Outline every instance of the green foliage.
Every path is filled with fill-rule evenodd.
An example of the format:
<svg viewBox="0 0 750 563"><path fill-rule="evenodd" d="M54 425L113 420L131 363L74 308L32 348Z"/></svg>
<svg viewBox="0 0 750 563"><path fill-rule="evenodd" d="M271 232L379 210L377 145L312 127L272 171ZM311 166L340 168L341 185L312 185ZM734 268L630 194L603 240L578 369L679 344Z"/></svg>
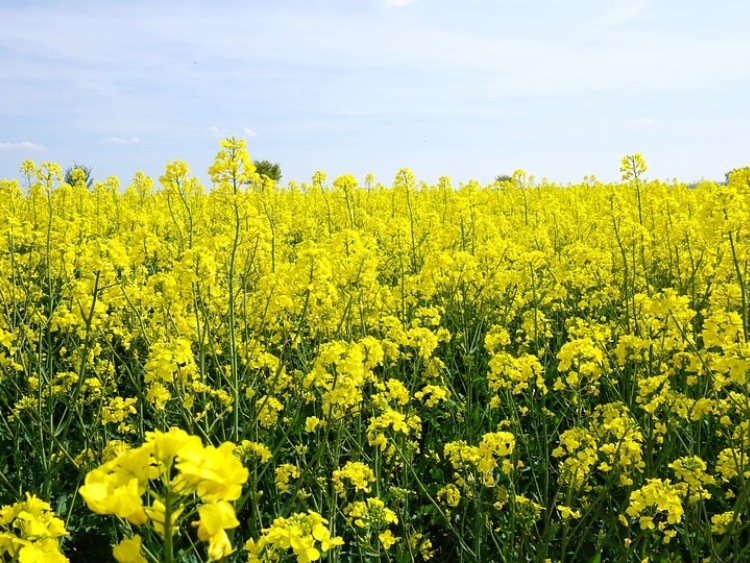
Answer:
<svg viewBox="0 0 750 563"><path fill-rule="evenodd" d="M256 168L256 172L262 176L266 176L267 177L275 182L279 182L282 177L282 171L279 163L273 163L267 160L253 161Z"/></svg>

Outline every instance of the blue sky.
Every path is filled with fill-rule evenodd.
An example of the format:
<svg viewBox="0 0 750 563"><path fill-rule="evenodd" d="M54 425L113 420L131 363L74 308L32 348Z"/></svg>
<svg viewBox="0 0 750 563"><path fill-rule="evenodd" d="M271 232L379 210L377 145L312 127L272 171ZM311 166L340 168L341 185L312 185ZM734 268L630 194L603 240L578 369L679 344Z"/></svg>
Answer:
<svg viewBox="0 0 750 563"><path fill-rule="evenodd" d="M730 168L750 164L750 2L739 0L457 0L278 0L274 1L204 0L0 0L0 178L16 177L22 159L90 165L97 180L114 174L126 186L137 169L157 178L169 161L185 160L195 175L207 182L207 170L224 135L246 137L252 158L280 162L286 181L308 182L314 170L326 170L329 180L348 172L362 180L369 171L383 184L390 184L399 168L408 167L427 183L447 174L457 183L475 179L483 183L520 168L537 177L567 183L592 174L605 181L619 179L619 158L637 151L645 155L651 178L686 180L721 179Z"/></svg>

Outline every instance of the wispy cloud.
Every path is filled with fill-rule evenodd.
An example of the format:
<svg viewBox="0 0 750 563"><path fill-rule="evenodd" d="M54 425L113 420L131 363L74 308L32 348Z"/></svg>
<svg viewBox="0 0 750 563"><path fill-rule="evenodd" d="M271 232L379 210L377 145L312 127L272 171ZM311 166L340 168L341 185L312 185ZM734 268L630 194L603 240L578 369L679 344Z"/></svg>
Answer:
<svg viewBox="0 0 750 563"><path fill-rule="evenodd" d="M130 144L137 144L141 142L138 137L128 137L126 138L114 136L112 137L107 137L105 140L106 143L113 144L121 144L125 145Z"/></svg>
<svg viewBox="0 0 750 563"><path fill-rule="evenodd" d="M22 141L20 142L0 142L0 150L7 151L36 151L43 150L44 146L33 142L27 141Z"/></svg>
<svg viewBox="0 0 750 563"><path fill-rule="evenodd" d="M239 129L215 126L216 125L209 127L208 131L213 137L218 138L238 137L247 138L253 137L257 135L256 131L246 126Z"/></svg>

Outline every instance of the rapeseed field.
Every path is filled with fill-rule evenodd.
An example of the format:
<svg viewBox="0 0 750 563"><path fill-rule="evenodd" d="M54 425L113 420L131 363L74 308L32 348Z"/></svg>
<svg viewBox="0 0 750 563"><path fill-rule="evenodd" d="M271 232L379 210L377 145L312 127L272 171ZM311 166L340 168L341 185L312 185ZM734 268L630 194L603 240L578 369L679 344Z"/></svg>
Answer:
<svg viewBox="0 0 750 563"><path fill-rule="evenodd" d="M491 185L424 184L403 168L390 185L316 173L310 184L278 186L256 173L243 141L226 139L209 171L210 186L202 186L183 161L170 163L157 181L138 173L127 186L112 177L88 189L81 175L66 185L57 164L23 161L19 178L0 180L0 552L4 561L192 562L197 561L461 562L750 561L750 168L734 170L725 184L650 181L642 155L623 157L620 183L603 183L592 177L575 186L538 182L521 171Z"/></svg>

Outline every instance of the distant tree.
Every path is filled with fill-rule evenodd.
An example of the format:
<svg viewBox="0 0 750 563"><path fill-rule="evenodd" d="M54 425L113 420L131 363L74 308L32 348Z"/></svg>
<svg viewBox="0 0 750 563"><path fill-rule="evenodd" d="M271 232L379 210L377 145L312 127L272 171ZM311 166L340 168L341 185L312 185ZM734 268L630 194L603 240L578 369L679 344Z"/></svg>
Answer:
<svg viewBox="0 0 750 563"><path fill-rule="evenodd" d="M279 163L272 163L267 160L261 160L259 161L253 161L256 168L256 172L259 174L267 177L275 182L279 182L282 176L282 172Z"/></svg>
<svg viewBox="0 0 750 563"><path fill-rule="evenodd" d="M74 162L72 166L68 167L65 173L64 181L69 185L74 186L81 180L85 183L86 188L91 189L93 184L93 179L91 175L91 168Z"/></svg>
<svg viewBox="0 0 750 563"><path fill-rule="evenodd" d="M505 174L501 175L497 175L495 178L495 182L508 182L512 180L512 176Z"/></svg>

